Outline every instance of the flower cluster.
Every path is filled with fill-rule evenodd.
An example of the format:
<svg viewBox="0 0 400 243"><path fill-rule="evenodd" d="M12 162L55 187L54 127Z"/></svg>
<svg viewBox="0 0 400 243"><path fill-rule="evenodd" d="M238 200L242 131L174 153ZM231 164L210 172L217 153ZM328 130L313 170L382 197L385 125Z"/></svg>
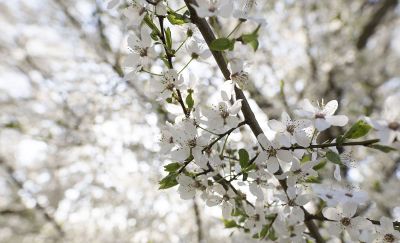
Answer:
<svg viewBox="0 0 400 243"><path fill-rule="evenodd" d="M282 112L280 121L273 119L268 121L269 133L263 133L255 124L256 120L243 92L251 77L245 70L245 61L235 56L235 41L251 45L256 51L258 44L258 31L263 24L254 17L247 19L258 25L253 32L240 35L237 31L245 21L256 1L245 1L244 5L225 0L184 1L186 13L175 11L168 5L168 1L136 1L121 10L133 25L134 34L129 35L128 42L131 52L124 63L131 72L126 78L133 79L137 75L150 74L151 91L163 105L173 106L181 111L161 129L160 144L163 158L171 162L164 167L169 174L160 181L160 188L165 189L177 186L181 199L190 199L199 195L209 207L220 206L226 224L252 234L255 238L272 240L280 242L307 242L309 238L339 237L346 233L351 240L370 242L398 242L399 235L388 218L382 218L380 222L369 220L357 213L357 208L368 207L368 197L362 192L346 191L342 188L332 189L333 180L328 180L322 170L328 171L335 167L333 177L340 181L340 168L350 167L355 161L343 147L358 146L368 146L386 151L391 148L376 143L380 140L351 141L366 136L372 127L362 120L357 122L341 135L326 141L318 141L319 136L331 127L345 127L349 121L348 116L335 114L339 103L335 100L314 103L305 99L294 112L298 117L290 117L287 112ZM220 94L210 105L199 98L206 80L197 79L188 67L192 61L207 63L211 53L216 58L227 80L221 83ZM200 19L205 22L205 17L237 18L239 23L226 38L218 38L196 31L193 24L199 25L204 24L193 21ZM400 138L399 117L392 117L390 111L386 121L368 120L387 144ZM313 220L324 221L329 234L317 229ZM246 126L251 128L255 139L240 140L247 131ZM178 59L186 60L185 56L189 58L188 63L177 69L174 61ZM163 72L154 72L156 64L164 63ZM109 8L115 7L120 1L114 0L109 2ZM389 107L399 100L388 98ZM184 36L179 39L173 30ZM225 51L226 59L220 54ZM188 72L188 79L183 74Z"/></svg>

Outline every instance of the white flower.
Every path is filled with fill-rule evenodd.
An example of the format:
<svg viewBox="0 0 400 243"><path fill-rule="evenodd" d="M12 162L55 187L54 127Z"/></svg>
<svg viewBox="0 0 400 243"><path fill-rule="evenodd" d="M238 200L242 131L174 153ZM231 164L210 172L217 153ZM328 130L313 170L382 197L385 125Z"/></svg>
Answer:
<svg viewBox="0 0 400 243"><path fill-rule="evenodd" d="M281 116L281 121L273 120L269 120L269 125L271 129L277 132L276 136L278 141L284 146L290 147L293 144L298 144L305 147L309 146L311 138L310 139L304 129L312 125L311 121L303 119L304 120L292 120L289 115L284 111Z"/></svg>
<svg viewBox="0 0 400 243"><path fill-rule="evenodd" d="M313 190L316 195L326 202L328 206L335 206L339 203L343 203L348 202L356 204L362 204L368 201L368 196L367 192L361 191L351 191L346 189L340 188L335 188L325 185L317 184L313 184L312 187Z"/></svg>
<svg viewBox="0 0 400 243"><path fill-rule="evenodd" d="M182 76L177 73L175 69L170 69L165 72L164 73L159 82L155 80L153 88L154 90L158 95L161 100L171 97L171 96L175 91L175 89L179 88L184 84L184 80Z"/></svg>
<svg viewBox="0 0 400 243"><path fill-rule="evenodd" d="M283 203L285 206L283 212L285 213L289 213L291 208L294 207L304 206L306 204L311 200L310 195L306 194L301 194L302 192L299 188L293 187L291 186L287 188L286 193L276 194L275 193L275 197L279 198Z"/></svg>
<svg viewBox="0 0 400 243"><path fill-rule="evenodd" d="M192 5L196 11L197 15L202 18L207 17L214 16L218 16L226 18L230 17L232 13L233 9L233 3L229 0L197 0L197 2L198 6L194 5Z"/></svg>
<svg viewBox="0 0 400 243"><path fill-rule="evenodd" d="M294 186L299 183L304 182L309 178L313 177L317 177L318 175L317 171L314 170L313 167L318 164L318 161L311 161L300 164L300 161L296 158L294 158L291 165L290 170L280 175L275 176L281 180L287 178L287 182L288 186Z"/></svg>
<svg viewBox="0 0 400 243"><path fill-rule="evenodd" d="M146 8L142 0L138 1L134 1L132 5L122 10L123 15L128 18L130 26L131 25L133 25L133 28L136 28L141 25L141 23L143 20L147 12Z"/></svg>
<svg viewBox="0 0 400 243"><path fill-rule="evenodd" d="M173 135L177 148L171 152L171 159L178 161L184 161L192 155L196 164L197 162L199 166L205 169L207 168L204 162L204 156L201 151L207 146L209 139L209 135L207 134L200 135L198 132L193 120L189 119L186 119L177 125L176 129L173 131Z"/></svg>
<svg viewBox="0 0 400 243"><path fill-rule="evenodd" d="M170 152L173 147L175 146L173 134L172 132L173 128L172 124L171 124L167 122L166 125L161 129L160 148L161 146L160 153L160 154L164 154Z"/></svg>
<svg viewBox="0 0 400 243"><path fill-rule="evenodd" d="M157 16L166 16L167 14L167 7L165 3L163 2L165 1L158 1L157 6L156 4L155 11Z"/></svg>
<svg viewBox="0 0 400 243"><path fill-rule="evenodd" d="M233 210L235 206L235 202L234 197L236 196L234 192L230 189L226 190L225 189L221 184L214 184L214 185L211 190L218 194L209 195L206 201L207 205L211 207L214 206L221 204L222 210L222 214L224 218L230 218L232 211Z"/></svg>
<svg viewBox="0 0 400 243"><path fill-rule="evenodd" d="M384 119L380 120L374 120L370 118L365 118L376 130L381 143L386 145L390 144L397 139L397 141L400 141L400 95L394 95L388 97L385 101L383 114L382 115Z"/></svg>
<svg viewBox="0 0 400 243"><path fill-rule="evenodd" d="M400 232L394 230L392 220L388 218L383 216L380 220L380 226L376 226L376 234L374 242L379 243L389 243L400 242Z"/></svg>
<svg viewBox="0 0 400 243"><path fill-rule="evenodd" d="M346 231L350 234L351 239L357 241L360 235L359 229L364 226L368 225L368 221L359 216L355 217L354 216L356 212L357 208L357 204L349 202L340 205L339 207L335 208L328 207L323 209L322 212L323 216L330 220L335 221L330 223L330 225L328 228L328 232L335 236L339 236L342 231Z"/></svg>
<svg viewBox="0 0 400 243"><path fill-rule="evenodd" d="M244 89L246 86L249 80L249 75L248 73L244 71L244 62L240 59L236 58L232 58L229 62L228 67L231 73L230 77L233 82L241 89Z"/></svg>
<svg viewBox="0 0 400 243"><path fill-rule="evenodd" d="M243 201L243 206L248 217L244 225L244 227L248 229L253 233L257 233L261 231L262 227L262 226L266 224L265 214L263 205L257 205L253 207L247 203L248 202Z"/></svg>
<svg viewBox="0 0 400 243"><path fill-rule="evenodd" d="M306 242L303 238L303 233L306 228L303 222L304 220L304 214L303 210L299 207L295 207L290 210L289 215L279 214L275 221L273 225L278 237L279 237L278 242L286 243L290 243L295 242L295 243Z"/></svg>
<svg viewBox="0 0 400 243"><path fill-rule="evenodd" d="M271 177L269 173L262 167L264 166L257 166L257 168L249 173L248 177L255 180L249 184L249 190L252 194L256 196L258 201L264 201L264 194L262 188L269 189L276 187L271 183L268 183L268 181Z"/></svg>
<svg viewBox="0 0 400 243"><path fill-rule="evenodd" d="M267 137L263 134L259 134L257 138L259 142L263 149L258 156L255 161L256 164L267 164L267 168L269 172L273 174L279 170L279 166L280 166L279 162L290 162L293 158L293 156L290 151L286 150L279 150L280 147L276 141L269 141Z"/></svg>
<svg viewBox="0 0 400 243"><path fill-rule="evenodd" d="M316 107L312 105L308 99L303 100L303 109L296 111L299 116L306 117L314 120L314 125L320 132L325 130L331 126L345 126L348 121L347 117L343 115L333 115L338 107L338 101L334 100L329 101L325 106L322 102L321 106Z"/></svg>
<svg viewBox="0 0 400 243"><path fill-rule="evenodd" d="M240 120L237 116L241 108L241 100L237 100L231 107L227 102L220 102L217 108L211 109L207 109L203 110L203 114L207 119L206 124L209 130L218 133L222 133L232 128L237 127L240 122Z"/></svg>
<svg viewBox="0 0 400 243"><path fill-rule="evenodd" d="M128 45L132 52L133 53L129 54L125 60L124 65L126 67L136 69L142 66L148 66L151 62L157 55L156 51L152 45L152 42L149 29L144 26L141 30L140 38L137 36L130 34L128 38Z"/></svg>
<svg viewBox="0 0 400 243"><path fill-rule="evenodd" d="M235 18L242 19L250 20L257 23L261 25L266 25L266 21L265 18L264 18L256 16L253 10L259 9L255 7L258 3L256 0L240 0L242 1L238 1L234 2L237 3L234 10L233 15Z"/></svg>
<svg viewBox="0 0 400 243"><path fill-rule="evenodd" d="M201 43L196 39L194 38L192 38L188 40L185 45L187 51L191 58L196 59L200 58L204 60L211 56L211 52L210 51L205 45L206 44Z"/></svg>
<svg viewBox="0 0 400 243"><path fill-rule="evenodd" d="M207 185L206 182L208 180L196 180L191 177L187 176L182 173L177 176L177 181L179 184L178 191L180 195L181 199L185 200L192 199L196 194L196 189L203 190L205 190Z"/></svg>

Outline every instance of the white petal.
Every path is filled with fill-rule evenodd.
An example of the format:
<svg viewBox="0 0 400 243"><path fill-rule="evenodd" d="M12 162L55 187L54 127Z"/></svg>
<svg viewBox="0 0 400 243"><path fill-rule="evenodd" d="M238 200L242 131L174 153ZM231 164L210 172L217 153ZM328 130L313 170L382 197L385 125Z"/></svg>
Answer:
<svg viewBox="0 0 400 243"><path fill-rule="evenodd" d="M328 102L324 107L323 112L324 114L329 116L334 114L338 107L338 102L336 100L332 100Z"/></svg>
<svg viewBox="0 0 400 243"><path fill-rule="evenodd" d="M270 120L268 123L271 129L277 132L284 132L286 130L286 126L281 122L276 120Z"/></svg>
<svg viewBox="0 0 400 243"><path fill-rule="evenodd" d="M265 135L265 134L262 133L258 135L257 138L257 139L261 146L265 149L269 147L270 145L271 147L271 143Z"/></svg>
<svg viewBox="0 0 400 243"><path fill-rule="evenodd" d="M356 204L352 202L347 202L343 204L343 209L342 207L343 213L343 214L345 217L349 217L350 218L354 216L356 212L357 208L357 204Z"/></svg>
<svg viewBox="0 0 400 243"><path fill-rule="evenodd" d="M210 195L212 196L209 196L207 201L206 202L207 206L212 207L220 204L222 200L221 197L214 195Z"/></svg>
<svg viewBox="0 0 400 243"><path fill-rule="evenodd" d="M242 105L242 100L240 99L236 101L235 102L229 109L229 113L232 115L237 115L241 109Z"/></svg>
<svg viewBox="0 0 400 243"><path fill-rule="evenodd" d="M232 212L233 206L226 202L223 202L222 207L222 214L225 219L230 218Z"/></svg>
<svg viewBox="0 0 400 243"><path fill-rule="evenodd" d="M107 9L111 9L115 7L119 4L119 0L110 0L112 1L108 2L107 7Z"/></svg>
<svg viewBox="0 0 400 243"><path fill-rule="evenodd" d="M329 123L324 119L317 118L315 121L315 127L316 127L319 132L320 130L320 132L325 130L331 126L330 123Z"/></svg>
<svg viewBox="0 0 400 243"><path fill-rule="evenodd" d="M336 164L335 167L334 173L334 177L337 181L341 181L340 166Z"/></svg>
<svg viewBox="0 0 400 243"><path fill-rule="evenodd" d="M325 118L327 122L334 126L345 126L348 122L348 117L344 115L336 115L334 116L328 116Z"/></svg>
<svg viewBox="0 0 400 243"><path fill-rule="evenodd" d="M291 162L293 160L293 156L291 152L292 151L286 150L278 150L277 153L277 157L281 160L285 162Z"/></svg>
<svg viewBox="0 0 400 243"><path fill-rule="evenodd" d="M279 169L279 163L276 157L270 157L267 162L267 170L271 173L273 174L274 173L278 171Z"/></svg>
<svg viewBox="0 0 400 243"><path fill-rule="evenodd" d="M295 203L300 206L304 206L306 204L310 201L310 199L309 195L302 194L304 195L300 195L295 199Z"/></svg>
<svg viewBox="0 0 400 243"><path fill-rule="evenodd" d="M327 218L328 219L338 221L341 219L341 214L339 210L337 208L327 207L328 208L324 208L322 211L323 216Z"/></svg>

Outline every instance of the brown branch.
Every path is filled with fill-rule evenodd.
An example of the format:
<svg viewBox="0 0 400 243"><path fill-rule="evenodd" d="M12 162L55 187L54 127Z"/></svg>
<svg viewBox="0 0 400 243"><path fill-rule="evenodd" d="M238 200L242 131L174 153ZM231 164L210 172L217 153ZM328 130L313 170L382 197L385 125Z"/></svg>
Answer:
<svg viewBox="0 0 400 243"><path fill-rule="evenodd" d="M358 50L362 50L366 45L370 37L375 33L376 29L383 19L389 12L391 10L395 8L398 3L398 0L386 0L384 1L383 1L381 6L376 11L373 15L370 20L364 27L357 41L356 46Z"/></svg>
<svg viewBox="0 0 400 243"><path fill-rule="evenodd" d="M201 18L197 15L195 9L191 6L198 3L194 0L184 0L189 10L192 23L196 25L200 31L208 46L210 47L211 41L215 40L215 36L212 30L207 22L204 18ZM242 99L242 111L244 116L247 123L250 127L256 137L263 132L257 121L255 116L242 90L235 86L236 99ZM227 66L227 64L221 52L211 51L213 56L216 61L219 68L223 75L226 80L230 80L231 74Z"/></svg>
<svg viewBox="0 0 400 243"><path fill-rule="evenodd" d="M192 5L197 5L196 0L185 0L185 3L189 10L190 16L192 23L196 25L200 31L208 46L210 50L211 50L210 45L215 39L215 36L210 27L208 23L204 18L200 18L197 14L195 10ZM256 137L260 134L264 134L242 90L235 86L236 99L242 99L242 110L245 120L250 127L253 133ZM215 59L219 68L223 75L226 80L230 80L231 74L227 67L227 64L221 52L215 51L211 51ZM321 243L325 242L325 241L320 234L317 227L312 220L306 224L312 236L316 241L317 243ZM227 181L223 179L224 183L227 183L233 189L231 184ZM281 181L284 186L287 182Z"/></svg>
<svg viewBox="0 0 400 243"><path fill-rule="evenodd" d="M282 150L288 150L307 149L325 148L332 147L336 147L355 146L367 146L367 147L380 141L379 139L373 139L371 140L360 141L354 142L334 143L322 144L314 144L307 147L299 146L285 147L279 148Z"/></svg>
<svg viewBox="0 0 400 243"><path fill-rule="evenodd" d="M193 201L193 207L196 221L197 229L197 235L198 241L199 243L203 242L203 238L202 223L200 211L199 207L197 203L196 198L194 198Z"/></svg>

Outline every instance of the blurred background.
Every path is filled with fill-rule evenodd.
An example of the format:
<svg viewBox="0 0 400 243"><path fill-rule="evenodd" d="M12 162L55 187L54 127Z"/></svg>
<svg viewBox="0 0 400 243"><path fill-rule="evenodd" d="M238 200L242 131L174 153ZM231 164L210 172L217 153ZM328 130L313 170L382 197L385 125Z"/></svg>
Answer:
<svg viewBox="0 0 400 243"><path fill-rule="evenodd" d="M200 200L182 201L175 189L158 191L158 182L163 176L163 162L158 154L159 127L172 117L148 93L145 79L126 81L121 63L129 52L126 43L129 26L125 17L115 10L106 10L106 2L99 0L0 0L0 242L250 242L246 236L223 227L218 209L208 208ZM257 13L265 18L267 25L260 31L260 47L258 52L245 52L252 83L248 91L261 122L278 117L282 111L295 108L300 99L338 99L342 112L354 120L362 116L380 117L385 97L400 92L400 8L397 0L349 0L326 1L260 0L256 6ZM391 216L400 215L392 210L400 201L394 193L399 186L399 159L390 155L379 154L372 158L367 158L364 164L347 172L358 187L369 190L374 200L382 201L380 210ZM206 82L210 92L223 82L218 69L210 69L204 62L196 66L200 82ZM377 190L377 180L392 186L391 191ZM168 1L175 7L179 1ZM236 24L222 21L225 26ZM329 130L331 136L339 131ZM372 168L369 164L371 160L376 162Z"/></svg>

